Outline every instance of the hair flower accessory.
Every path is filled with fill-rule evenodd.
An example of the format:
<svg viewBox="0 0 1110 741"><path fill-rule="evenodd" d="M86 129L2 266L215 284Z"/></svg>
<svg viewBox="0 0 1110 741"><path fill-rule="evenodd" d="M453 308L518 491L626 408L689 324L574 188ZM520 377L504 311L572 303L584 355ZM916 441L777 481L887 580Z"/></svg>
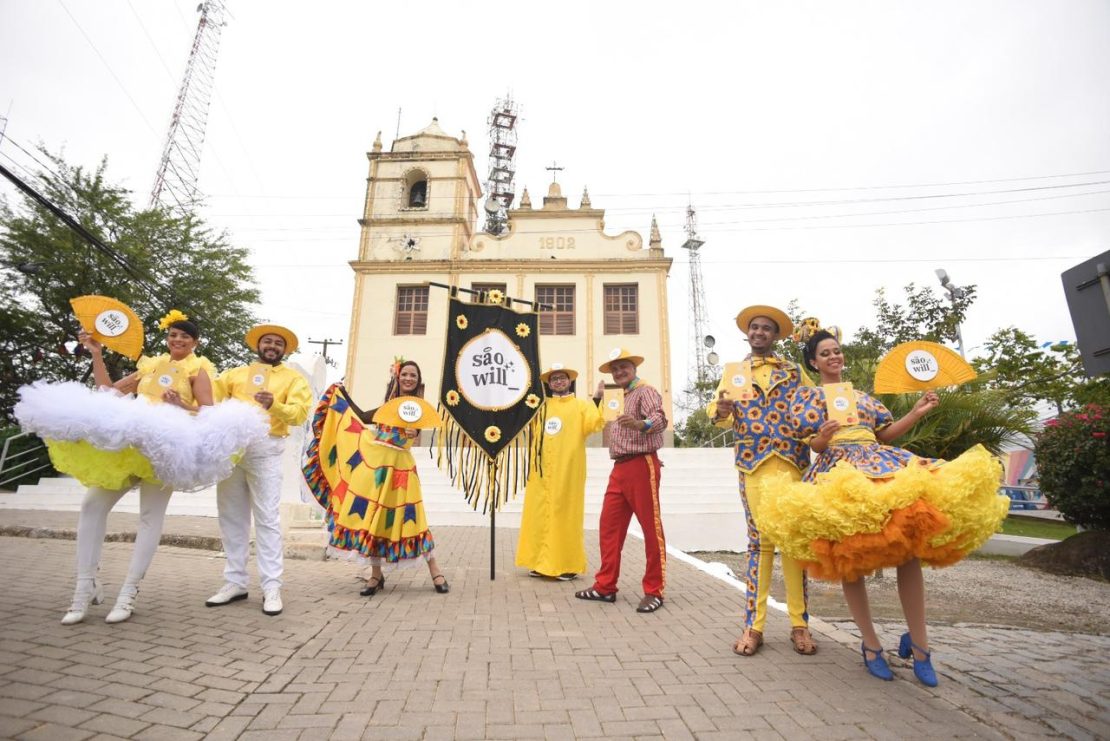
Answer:
<svg viewBox="0 0 1110 741"><path fill-rule="evenodd" d="M159 328L164 331L172 324L179 321L186 321L190 318L186 314L176 309L172 309L164 316L159 320Z"/></svg>
<svg viewBox="0 0 1110 741"><path fill-rule="evenodd" d="M829 326L825 327L821 326L820 320L815 317L807 317L800 322L791 337L796 342L803 344L807 343L817 332L822 331L828 332L835 338L837 342L841 342L842 334L840 328L836 326Z"/></svg>

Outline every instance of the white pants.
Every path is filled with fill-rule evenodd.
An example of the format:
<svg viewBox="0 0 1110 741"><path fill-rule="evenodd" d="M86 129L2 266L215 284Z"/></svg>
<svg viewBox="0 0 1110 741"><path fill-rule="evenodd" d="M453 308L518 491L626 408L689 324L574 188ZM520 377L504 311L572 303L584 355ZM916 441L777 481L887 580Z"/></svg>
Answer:
<svg viewBox="0 0 1110 741"><path fill-rule="evenodd" d="M77 529L77 579L91 579L97 576L109 511L129 489L113 490L93 487L88 489L83 501ZM140 487L140 518L130 564L124 587L137 587L150 565L161 537L166 510L173 490L143 481Z"/></svg>
<svg viewBox="0 0 1110 741"><path fill-rule="evenodd" d="M249 583L247 568L252 510L256 537L256 553L262 589L280 588L283 569L283 546L279 513L282 473L281 469L285 438L270 437L249 447L229 478L217 484L217 500L219 523L226 560L224 575L225 581L246 588Z"/></svg>

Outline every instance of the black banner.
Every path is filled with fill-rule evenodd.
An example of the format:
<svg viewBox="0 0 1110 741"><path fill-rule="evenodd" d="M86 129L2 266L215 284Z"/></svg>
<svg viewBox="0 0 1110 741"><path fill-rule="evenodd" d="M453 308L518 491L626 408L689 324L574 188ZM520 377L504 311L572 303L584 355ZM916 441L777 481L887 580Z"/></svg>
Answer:
<svg viewBox="0 0 1110 741"><path fill-rule="evenodd" d="M538 339L538 315L533 311L519 313L499 303L466 303L452 296L449 303L448 326L440 403L459 428L492 460L527 428L543 402Z"/></svg>

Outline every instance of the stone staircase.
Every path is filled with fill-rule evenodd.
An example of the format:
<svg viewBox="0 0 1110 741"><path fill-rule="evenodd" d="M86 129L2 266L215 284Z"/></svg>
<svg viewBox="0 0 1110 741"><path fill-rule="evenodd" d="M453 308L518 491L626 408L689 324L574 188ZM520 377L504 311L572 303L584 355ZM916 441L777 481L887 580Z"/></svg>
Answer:
<svg viewBox="0 0 1110 741"><path fill-rule="evenodd" d="M664 465L661 486L661 512L668 545L683 550L746 550L746 527L737 488L737 474L732 462L732 449L663 448L659 453ZM437 468L426 447L412 449L418 467L430 526L488 526L489 515L471 509L458 489L452 487L445 472ZM0 493L0 509L79 511L84 488L71 478L41 479L38 484L21 486L16 493ZM305 504L307 493L300 484L297 448L291 445L284 460L283 521L302 532L318 527L320 510L315 504ZM587 530L596 530L611 464L606 448L588 448L586 494L584 523ZM169 515L216 516L215 487L195 492L178 492L172 497L168 510ZM497 528L519 528L523 504L523 491L495 516ZM120 512L138 512L138 490L127 493L115 507ZM635 519L631 531L640 532Z"/></svg>

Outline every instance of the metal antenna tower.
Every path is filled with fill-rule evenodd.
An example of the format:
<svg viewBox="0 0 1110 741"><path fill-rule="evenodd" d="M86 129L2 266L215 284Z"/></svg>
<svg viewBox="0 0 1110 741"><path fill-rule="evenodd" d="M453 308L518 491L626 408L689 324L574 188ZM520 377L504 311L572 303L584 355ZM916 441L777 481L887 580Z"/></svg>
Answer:
<svg viewBox="0 0 1110 741"><path fill-rule="evenodd" d="M701 344L706 334L706 302L700 258L700 248L705 242L697 237L696 211L692 205L688 205L687 209L685 231L687 238L681 248L689 250L690 280L690 308L689 325L691 332L688 342L689 352L692 357L690 367L696 372L696 381L703 384L709 376L709 368L702 350Z"/></svg>
<svg viewBox="0 0 1110 741"><path fill-rule="evenodd" d="M197 183L211 97L220 38L226 12L222 0L203 0L198 7L200 17L172 116L159 166L151 194L150 207L161 204L189 210L197 199Z"/></svg>
<svg viewBox="0 0 1110 741"><path fill-rule="evenodd" d="M505 230L507 223L507 211L511 206L515 196L515 158L517 139L516 127L519 117L518 106L509 94L504 98L497 100L488 118L490 146L489 161L489 173L486 183L487 197L484 207L486 214L485 230L492 234L499 234Z"/></svg>

